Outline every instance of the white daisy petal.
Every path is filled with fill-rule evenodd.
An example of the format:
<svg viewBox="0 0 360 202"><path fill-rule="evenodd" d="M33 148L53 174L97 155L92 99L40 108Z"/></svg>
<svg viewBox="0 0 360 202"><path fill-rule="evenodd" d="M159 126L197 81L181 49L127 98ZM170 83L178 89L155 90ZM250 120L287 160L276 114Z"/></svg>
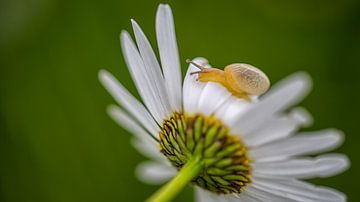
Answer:
<svg viewBox="0 0 360 202"><path fill-rule="evenodd" d="M250 202L263 202L258 196L248 193L250 192L244 191L240 193L242 194L228 194L222 195L222 201L231 202L239 202L243 201Z"/></svg>
<svg viewBox="0 0 360 202"><path fill-rule="evenodd" d="M157 160L161 162L168 162L168 161L165 156L161 154L159 148L158 144L154 139L150 137L150 134L146 131L134 120L128 115L124 112L118 107L114 105L110 105L107 109L109 115L120 125L127 130L133 134L136 138L133 138L131 142L134 147L135 148L142 154L152 159Z"/></svg>
<svg viewBox="0 0 360 202"><path fill-rule="evenodd" d="M173 166L152 161L147 161L149 162L144 162L138 165L136 169L136 174L139 179L146 183L151 184L161 184L167 181L176 175L177 171L176 170Z"/></svg>
<svg viewBox="0 0 360 202"><path fill-rule="evenodd" d="M327 154L311 158L302 158L290 159L282 161L274 162L254 162L253 165L254 171L254 175L271 176L276 176L291 177L305 179L313 178L318 177L329 177L335 175L344 171L349 167L349 162L348 158L344 155L338 154Z"/></svg>
<svg viewBox="0 0 360 202"><path fill-rule="evenodd" d="M253 186L263 191L276 195L289 198L290 199L298 201L315 202L339 202L346 201L346 196L342 193L330 188L326 187L315 186L311 184L301 181L293 179L266 178L253 178Z"/></svg>
<svg viewBox="0 0 360 202"><path fill-rule="evenodd" d="M210 115L214 113L225 101L231 97L231 94L226 88L219 84L211 82L210 83L209 81L203 89L200 97L198 101L198 106L199 112L200 112L205 115Z"/></svg>
<svg viewBox="0 0 360 202"><path fill-rule="evenodd" d="M243 99L240 99L233 96L230 97L230 98L226 100L226 101L216 112L216 116L224 122L225 122L231 129L236 122L237 118L237 117L241 116L241 114L245 112L251 105L254 105L250 102L248 102Z"/></svg>
<svg viewBox="0 0 360 202"><path fill-rule="evenodd" d="M155 119L160 125L167 114L163 111L164 107L159 104L160 100L159 93L156 89L157 88L153 79L150 75L145 67L144 63L135 45L126 31L122 31L121 36L121 45L123 52L124 58L126 62L132 77L134 81L138 91L142 98L145 104Z"/></svg>
<svg viewBox="0 0 360 202"><path fill-rule="evenodd" d="M198 202L213 202L224 201L221 197L221 196L215 194L198 187L195 187L195 201Z"/></svg>
<svg viewBox="0 0 360 202"><path fill-rule="evenodd" d="M305 132L289 138L272 143L267 144L258 148L255 148L249 151L252 158L258 161L262 161L281 160L288 157L302 155L319 153L320 152L328 151L335 148L342 143L343 137L342 133L340 131L333 129L328 129L315 132Z"/></svg>
<svg viewBox="0 0 360 202"><path fill-rule="evenodd" d="M266 201L259 199L259 197L257 196L255 196L247 192L245 192L244 195L244 197L246 197L244 201L247 202L247 201L254 202L268 202Z"/></svg>
<svg viewBox="0 0 360 202"><path fill-rule="evenodd" d="M170 106L169 99L165 85L164 77L163 76L158 62L154 52L148 40L143 32L135 20L131 20L136 40L139 50L141 57L143 61L146 73L151 78L151 82L154 83L154 89L153 89L158 97L158 101L159 101L157 105L162 108L161 110L164 115L163 119L164 118L170 116L172 111Z"/></svg>
<svg viewBox="0 0 360 202"><path fill-rule="evenodd" d="M131 141L132 146L141 154L146 157L151 158L149 159L155 160L161 162L168 162L168 159L161 153L158 145L149 143L148 141L144 141L137 138L132 138Z"/></svg>
<svg viewBox="0 0 360 202"><path fill-rule="evenodd" d="M313 119L311 115L305 108L301 107L295 107L290 111L289 116L290 117L297 121L300 125L300 126L304 127L308 127L312 125L313 123Z"/></svg>
<svg viewBox="0 0 360 202"><path fill-rule="evenodd" d="M261 145L281 139L282 139L291 135L298 130L301 126L309 124L309 120L311 120L310 115L304 110L306 109L297 108L293 110L287 115L277 116L272 117L260 126L259 128L248 134L243 134L244 138L246 142L249 147L257 147Z"/></svg>
<svg viewBox="0 0 360 202"><path fill-rule="evenodd" d="M236 201L237 202L267 202L262 200L258 197L258 196L251 193L247 191L246 191L242 192L242 193L238 195L237 200L234 200L234 202Z"/></svg>
<svg viewBox="0 0 360 202"><path fill-rule="evenodd" d="M234 129L237 133L242 134L247 134L258 127L262 123L274 115L289 107L290 106L295 104L304 98L307 93L309 92L311 84L311 80L306 73L299 73L292 75L276 84L272 89L261 98L259 102L246 112L238 119Z"/></svg>
<svg viewBox="0 0 360 202"><path fill-rule="evenodd" d="M102 84L118 103L124 108L143 126L153 135L157 134L160 130L158 126L152 117L143 105L126 90L110 73L105 70L101 70L99 73L99 79Z"/></svg>
<svg viewBox="0 0 360 202"><path fill-rule="evenodd" d="M198 202L223 202L233 202L245 199L248 198L245 196L236 196L232 194L216 194L198 187L195 187L195 201ZM245 200L243 201L252 202L257 202L259 201L255 201Z"/></svg>
<svg viewBox="0 0 360 202"><path fill-rule="evenodd" d="M150 143L155 144L155 140L151 137L152 135L147 132L134 120L127 114L117 106L113 105L110 105L107 109L107 113L120 125L131 133L138 138L142 140L145 140ZM158 137L154 136L152 137L156 138Z"/></svg>
<svg viewBox="0 0 360 202"><path fill-rule="evenodd" d="M250 184L244 189L248 194L249 195L250 195L257 198L261 201L268 202L291 202L296 200L292 200L286 197L278 196L268 192L266 192L255 187ZM238 194L241 196L243 193Z"/></svg>
<svg viewBox="0 0 360 202"><path fill-rule="evenodd" d="M198 71L198 68L191 64L190 64L186 74L186 76L184 80L183 91L183 96L184 110L188 113L194 113L199 111L198 108L198 104L202 91L206 84L201 82L196 81L197 77L197 75L190 75L191 71L192 72ZM202 58L196 58L192 61L200 65L204 66L208 63L206 59Z"/></svg>
<svg viewBox="0 0 360 202"><path fill-rule="evenodd" d="M231 202L243 202L241 201L250 202L262 202L262 200L256 196L253 195L246 191L244 191L240 194L229 194L221 195L222 199L222 201Z"/></svg>
<svg viewBox="0 0 360 202"><path fill-rule="evenodd" d="M181 81L182 77L178 51L172 14L171 9L168 5L161 4L158 8L156 19L156 33L159 50L160 57L164 75L167 88L171 105L173 111L181 111L182 107L182 94Z"/></svg>

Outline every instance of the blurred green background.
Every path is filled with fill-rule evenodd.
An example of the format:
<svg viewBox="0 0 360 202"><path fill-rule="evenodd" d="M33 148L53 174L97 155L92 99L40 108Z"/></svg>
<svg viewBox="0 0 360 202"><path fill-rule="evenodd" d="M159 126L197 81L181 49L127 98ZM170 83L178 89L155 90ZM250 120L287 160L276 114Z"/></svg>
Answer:
<svg viewBox="0 0 360 202"><path fill-rule="evenodd" d="M0 6L0 201L17 202L142 201L159 187L142 184L134 176L134 167L145 158L136 152L129 143L130 134L115 124L105 113L105 107L114 101L98 82L97 73L99 69L104 68L112 72L136 95L135 89L123 60L119 44L119 33L123 28L131 31L130 18L135 18L142 27L153 44L155 44L155 30L154 25L156 9L159 1L143 1L29 0L2 0ZM201 1L180 0L169 2L174 14L183 72L186 68L185 59L200 56L208 58L213 65L221 67L234 62L246 62L262 68L274 83L292 72L303 70L309 72L314 80L314 90L302 104L314 115L315 125L309 129L336 127L346 132L346 142L336 151L348 154L352 162L351 169L340 175L326 179L317 179L312 182L333 187L346 193L351 201L360 201L359 187L360 151L359 117L360 111L360 2L356 0L321 0L269 1L261 0ZM188 187L176 201L192 201L192 190Z"/></svg>

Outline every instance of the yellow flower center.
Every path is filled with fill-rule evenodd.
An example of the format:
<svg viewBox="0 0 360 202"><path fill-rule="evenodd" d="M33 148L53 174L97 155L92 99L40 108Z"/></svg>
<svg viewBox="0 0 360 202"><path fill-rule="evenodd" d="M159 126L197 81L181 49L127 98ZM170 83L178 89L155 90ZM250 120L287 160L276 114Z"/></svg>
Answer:
<svg viewBox="0 0 360 202"><path fill-rule="evenodd" d="M191 181L196 185L208 190L219 194L240 193L245 186L250 182L251 170L249 159L247 156L247 149L238 136L230 134L230 129L214 116L204 116L199 114L191 116L177 113L163 123L162 130L159 135L160 137L160 150L170 161L174 166L180 169L193 157L200 157L204 167L202 171Z"/></svg>

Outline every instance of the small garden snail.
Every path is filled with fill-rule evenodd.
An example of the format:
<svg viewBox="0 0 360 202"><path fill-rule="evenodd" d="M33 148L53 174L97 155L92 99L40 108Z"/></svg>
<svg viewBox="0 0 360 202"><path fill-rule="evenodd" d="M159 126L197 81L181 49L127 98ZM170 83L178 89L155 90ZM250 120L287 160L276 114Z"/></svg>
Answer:
<svg viewBox="0 0 360 202"><path fill-rule="evenodd" d="M190 74L198 74L198 81L203 82L215 82L220 84L226 88L235 96L249 101L251 95L260 95L264 93L268 90L270 86L270 82L267 76L259 69L251 65L247 64L240 63L236 63L228 65L224 68L224 71L216 68L206 68L190 60L186 60L187 63L190 63L199 68L199 71L193 72Z"/></svg>

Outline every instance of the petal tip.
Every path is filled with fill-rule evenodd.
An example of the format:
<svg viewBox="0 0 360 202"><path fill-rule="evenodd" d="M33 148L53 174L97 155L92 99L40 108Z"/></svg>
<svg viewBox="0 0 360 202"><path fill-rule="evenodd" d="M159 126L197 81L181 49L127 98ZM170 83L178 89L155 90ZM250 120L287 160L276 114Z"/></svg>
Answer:
<svg viewBox="0 0 360 202"><path fill-rule="evenodd" d="M119 108L117 105L111 104L107 106L106 109L107 114L111 116L112 118L112 114L113 116L116 112L117 110L118 112Z"/></svg>
<svg viewBox="0 0 360 202"><path fill-rule="evenodd" d="M139 26L135 19L131 18L133 19L130 19L131 23L133 27L134 29L134 27L138 27Z"/></svg>
<svg viewBox="0 0 360 202"><path fill-rule="evenodd" d="M100 69L98 72L98 76L99 80L103 79L101 78L107 75L105 74L108 74L108 71L104 69Z"/></svg>
<svg viewBox="0 0 360 202"><path fill-rule="evenodd" d="M302 88L309 90L311 90L312 86L312 80L310 75L306 72L300 71L302 72L298 72L293 75L294 76L293 78L295 82L299 82L299 84L300 84Z"/></svg>
<svg viewBox="0 0 360 202"><path fill-rule="evenodd" d="M106 70L104 69L102 69L98 71L98 78L100 82L104 85L110 80L111 80L112 74Z"/></svg>
<svg viewBox="0 0 360 202"><path fill-rule="evenodd" d="M294 119L300 124L304 127L308 127L312 125L314 121L311 115L305 108L301 107L296 107L290 111L290 116Z"/></svg>
<svg viewBox="0 0 360 202"><path fill-rule="evenodd" d="M343 131L339 130L340 129L330 128L332 129L327 129L328 135L329 136L333 138L333 143L335 148L336 147L340 145L344 142L345 138L345 135Z"/></svg>
<svg viewBox="0 0 360 202"><path fill-rule="evenodd" d="M125 38L129 38L130 36L130 35L126 30L122 30L120 34L120 38L122 42Z"/></svg>

